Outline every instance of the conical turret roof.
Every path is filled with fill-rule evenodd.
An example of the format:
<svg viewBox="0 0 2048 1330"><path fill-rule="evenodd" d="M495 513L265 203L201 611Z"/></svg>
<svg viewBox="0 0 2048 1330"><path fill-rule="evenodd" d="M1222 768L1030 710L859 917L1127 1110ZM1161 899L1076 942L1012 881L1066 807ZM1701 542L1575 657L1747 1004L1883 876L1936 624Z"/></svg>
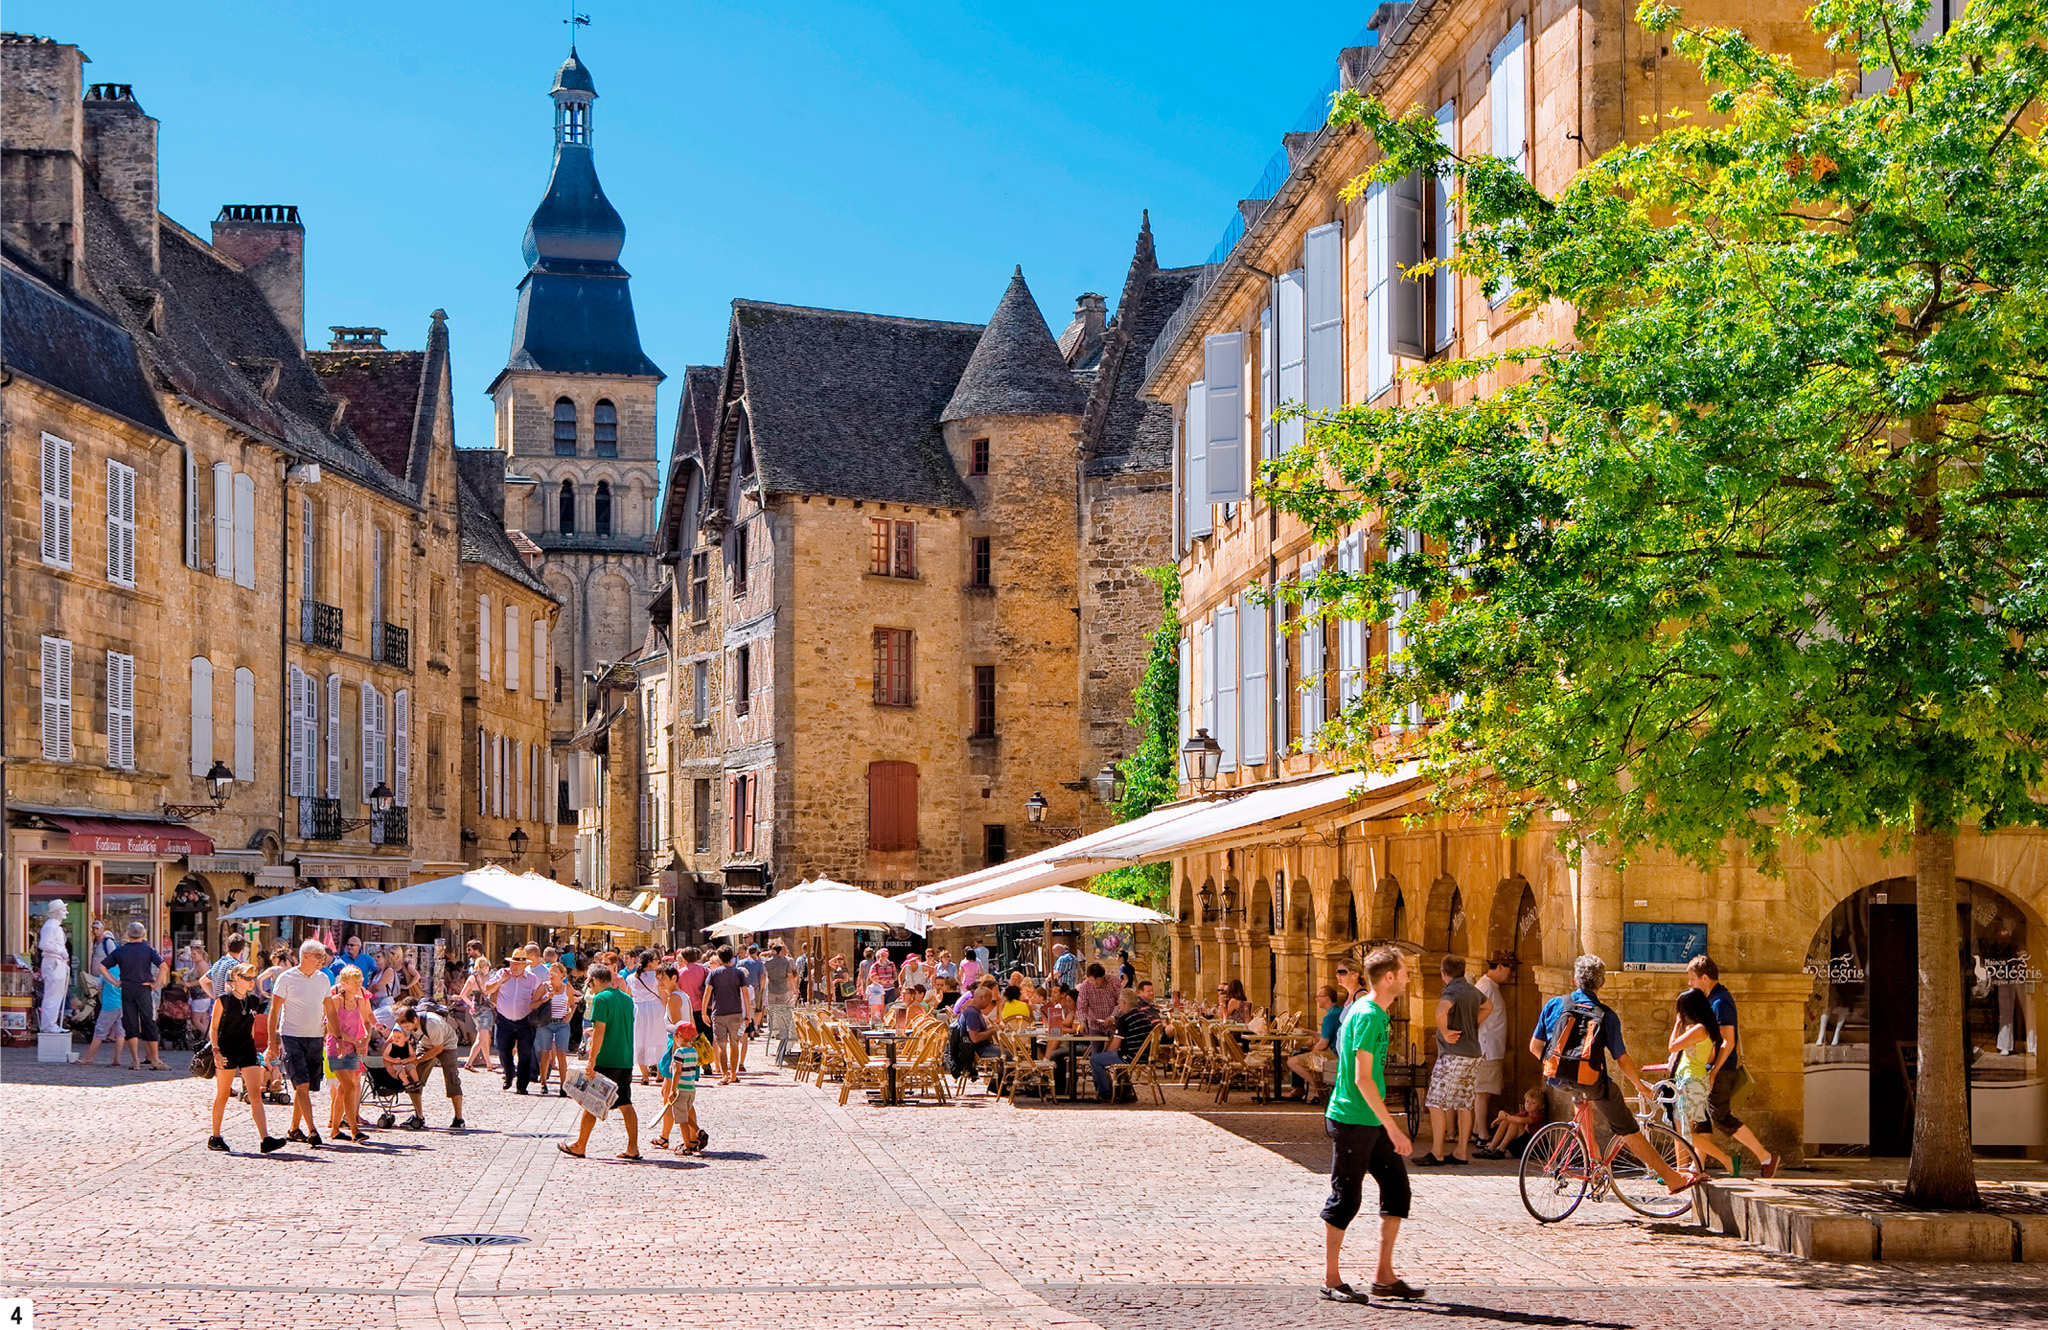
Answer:
<svg viewBox="0 0 2048 1330"><path fill-rule="evenodd" d="M1068 368L1018 266L1002 300L984 330L952 396L940 418L942 422L978 416L1081 414L1086 396Z"/></svg>

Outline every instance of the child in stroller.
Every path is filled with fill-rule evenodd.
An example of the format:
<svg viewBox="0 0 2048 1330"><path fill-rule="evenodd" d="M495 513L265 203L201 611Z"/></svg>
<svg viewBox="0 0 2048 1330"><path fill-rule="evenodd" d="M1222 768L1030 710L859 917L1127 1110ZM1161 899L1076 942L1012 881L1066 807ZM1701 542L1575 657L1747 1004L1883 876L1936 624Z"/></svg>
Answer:
<svg viewBox="0 0 2048 1330"><path fill-rule="evenodd" d="M157 1019L160 1032L160 1046L167 1049L189 1051L193 1048L191 1025L193 1014L189 991L184 985L173 982L165 986L158 995Z"/></svg>
<svg viewBox="0 0 2048 1330"><path fill-rule="evenodd" d="M394 1030L388 1037L371 1033L370 1052L364 1059L363 1095L364 1107L377 1110L377 1126L388 1129L395 1124L399 1098L407 1093L410 1087L411 1069L401 1062L410 1055L403 1030Z"/></svg>

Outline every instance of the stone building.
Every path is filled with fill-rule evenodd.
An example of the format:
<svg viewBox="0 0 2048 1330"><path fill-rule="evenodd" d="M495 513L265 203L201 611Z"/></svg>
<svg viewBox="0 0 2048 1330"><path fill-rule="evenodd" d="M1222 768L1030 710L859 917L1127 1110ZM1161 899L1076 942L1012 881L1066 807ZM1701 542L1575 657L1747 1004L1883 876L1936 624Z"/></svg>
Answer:
<svg viewBox="0 0 2048 1330"><path fill-rule="evenodd" d="M521 282L511 353L492 385L497 450L505 456L513 497L505 518L546 553L545 584L563 607L556 624L549 684L556 740L562 743L583 724L592 705L587 676L639 649L655 584L652 544L658 495L656 393L664 375L641 350L626 270L617 263L625 240L625 226L597 180L592 145L593 79L573 48L549 91L555 106L554 161L547 189L525 232L522 250L529 269Z"/></svg>

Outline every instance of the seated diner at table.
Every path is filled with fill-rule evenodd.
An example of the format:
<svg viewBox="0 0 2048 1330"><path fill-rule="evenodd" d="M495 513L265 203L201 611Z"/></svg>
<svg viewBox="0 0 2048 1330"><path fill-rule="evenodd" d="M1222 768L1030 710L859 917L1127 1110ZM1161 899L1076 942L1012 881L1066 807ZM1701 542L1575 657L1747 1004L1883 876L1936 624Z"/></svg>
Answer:
<svg viewBox="0 0 2048 1330"><path fill-rule="evenodd" d="M1013 1022L1029 1023L1032 1017L1030 1007L1023 997L1023 991L1020 985L1012 983L1004 990L1002 1003L999 1010L998 1019L1001 1024L1009 1024Z"/></svg>

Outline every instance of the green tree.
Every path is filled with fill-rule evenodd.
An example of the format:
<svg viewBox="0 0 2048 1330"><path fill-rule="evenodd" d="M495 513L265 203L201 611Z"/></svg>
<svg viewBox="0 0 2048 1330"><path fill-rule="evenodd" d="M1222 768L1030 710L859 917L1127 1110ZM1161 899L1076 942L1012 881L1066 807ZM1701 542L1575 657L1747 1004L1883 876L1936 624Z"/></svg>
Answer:
<svg viewBox="0 0 2048 1330"><path fill-rule="evenodd" d="M1782 846L1871 833L1911 847L1919 897L1919 1066L1908 1196L1922 1206L1977 1204L1968 1134L1954 855L1958 830L2048 821L2039 792L2048 738L2048 442L2041 406L2048 335L2048 198L2039 101L2048 71L2048 12L2035 0L1974 0L1947 35L1915 46L1925 0L1822 0L1810 14L1835 51L1864 68L1892 71L1887 91L1858 98L1855 70L1813 78L1734 31L1686 27L1675 9L1645 5L1636 17L1702 71L1713 123L1675 119L1652 138L1612 148L1548 198L1500 159L1446 154L1428 115L1347 96L1337 114L1375 133L1387 156L1354 190L1420 170L1456 179L1467 223L1451 265L1525 306L1554 301L1576 314L1571 342L1522 354L1423 367L1420 380L1493 393L1393 410L1349 408L1317 423L1308 446L1267 466L1265 492L1327 536L1371 511L1425 536L1424 548L1300 590L1345 613L1385 618L1405 596L1409 645L1332 733L1358 763L1419 755L1436 778L1438 806L1504 817L1513 830L1546 815L1617 857L1654 842L1704 865L1741 843L1770 865ZM1388 731L1413 702L1442 723Z"/></svg>
<svg viewBox="0 0 2048 1330"><path fill-rule="evenodd" d="M1161 588L1163 607L1161 624L1152 636L1145 672L1133 693L1133 714L1130 722L1140 735L1138 747L1118 764L1126 787L1115 808L1118 823L1141 817L1178 796L1179 570L1171 566L1143 571ZM1170 881L1170 864L1160 863L1117 868L1095 876L1089 889L1105 895L1156 909L1165 909Z"/></svg>

